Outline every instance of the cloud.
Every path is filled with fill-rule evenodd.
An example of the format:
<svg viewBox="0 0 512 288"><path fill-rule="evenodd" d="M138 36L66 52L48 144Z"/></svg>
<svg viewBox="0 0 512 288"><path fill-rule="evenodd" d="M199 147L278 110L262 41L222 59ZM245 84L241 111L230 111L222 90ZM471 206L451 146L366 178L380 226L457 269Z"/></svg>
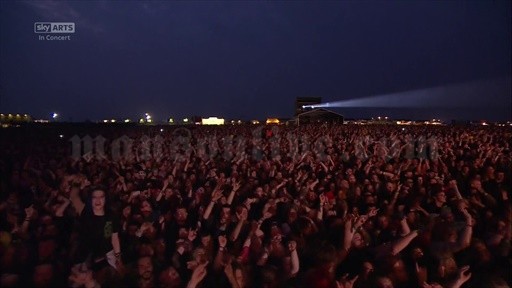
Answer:
<svg viewBox="0 0 512 288"><path fill-rule="evenodd" d="M73 2L61 1L27 1L23 3L29 7L41 18L40 21L51 21L56 22L60 21L65 22L75 22L78 30L86 29L96 33L104 32L104 28L96 22L92 21L82 13L80 13L72 6ZM87 2L88 7L95 4L99 7L104 7L105 3L101 2Z"/></svg>

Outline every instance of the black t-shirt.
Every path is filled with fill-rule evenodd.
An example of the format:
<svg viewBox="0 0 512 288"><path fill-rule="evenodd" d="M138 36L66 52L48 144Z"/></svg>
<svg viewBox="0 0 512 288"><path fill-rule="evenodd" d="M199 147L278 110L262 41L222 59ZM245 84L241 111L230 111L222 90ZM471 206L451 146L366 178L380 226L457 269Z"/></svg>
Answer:
<svg viewBox="0 0 512 288"><path fill-rule="evenodd" d="M105 256L105 254L113 249L111 241L112 234L120 231L119 219L111 215L96 216L90 209L85 209L80 217L80 228L83 250L84 248L87 256L91 253L93 259Z"/></svg>

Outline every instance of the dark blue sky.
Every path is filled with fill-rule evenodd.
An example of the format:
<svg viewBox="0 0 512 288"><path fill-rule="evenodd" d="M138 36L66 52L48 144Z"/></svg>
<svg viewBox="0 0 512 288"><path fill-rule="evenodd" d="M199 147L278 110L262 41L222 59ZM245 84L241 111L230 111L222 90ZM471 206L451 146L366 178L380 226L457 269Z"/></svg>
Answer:
<svg viewBox="0 0 512 288"><path fill-rule="evenodd" d="M150 112L158 119L196 115L249 119L270 116L288 117L292 115L295 97L320 96L326 102L500 78L496 93L464 96L455 95L462 104L477 99L488 99L488 104L476 107L444 108L362 108L337 110L349 117L366 117L380 115L395 117L507 120L511 118L511 1L425 1L261 2L233 1L229 2L87 1L64 2L58 1L0 1L0 108L2 112L29 113L37 117L45 117L57 110L64 119L140 118L144 112ZM76 32L69 41L40 41L34 31L34 22L76 22Z"/></svg>

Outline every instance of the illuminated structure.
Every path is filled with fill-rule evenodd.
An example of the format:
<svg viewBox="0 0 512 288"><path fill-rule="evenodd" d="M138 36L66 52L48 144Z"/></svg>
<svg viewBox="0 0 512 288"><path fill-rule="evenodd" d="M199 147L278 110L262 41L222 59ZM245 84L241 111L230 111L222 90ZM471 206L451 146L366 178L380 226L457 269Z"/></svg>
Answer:
<svg viewBox="0 0 512 288"><path fill-rule="evenodd" d="M225 119L216 117L211 117L207 118L202 118L201 124L204 125L224 125L225 123Z"/></svg>
<svg viewBox="0 0 512 288"><path fill-rule="evenodd" d="M302 113L312 110L314 108L305 107L307 106L319 104L323 103L321 97L298 97L296 98L295 107L295 114L293 115L297 116Z"/></svg>
<svg viewBox="0 0 512 288"><path fill-rule="evenodd" d="M343 116L335 112L322 108L319 108L304 112L295 117L296 124L319 123L336 123L343 124L344 120Z"/></svg>
<svg viewBox="0 0 512 288"><path fill-rule="evenodd" d="M20 124L21 123L28 123L32 122L32 118L30 115L26 114L14 114L8 113L10 114L2 114L4 113L0 114L0 123Z"/></svg>
<svg viewBox="0 0 512 288"><path fill-rule="evenodd" d="M267 118L266 123L267 124L280 124L280 120L276 118Z"/></svg>

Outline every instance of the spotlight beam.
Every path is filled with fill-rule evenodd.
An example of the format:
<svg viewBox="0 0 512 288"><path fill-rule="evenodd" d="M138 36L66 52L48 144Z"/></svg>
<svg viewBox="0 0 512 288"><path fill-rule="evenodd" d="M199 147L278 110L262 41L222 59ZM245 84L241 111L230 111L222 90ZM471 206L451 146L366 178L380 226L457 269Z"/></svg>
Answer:
<svg viewBox="0 0 512 288"><path fill-rule="evenodd" d="M454 108L488 106L501 106L510 102L509 94L511 83L511 79L493 79L489 80L472 82L414 90L350 99L305 106L309 108L343 107L358 108L367 108L371 107L378 108L415 108L419 107L426 108ZM488 98L495 99L503 98L505 102L501 101L496 101L489 103Z"/></svg>

